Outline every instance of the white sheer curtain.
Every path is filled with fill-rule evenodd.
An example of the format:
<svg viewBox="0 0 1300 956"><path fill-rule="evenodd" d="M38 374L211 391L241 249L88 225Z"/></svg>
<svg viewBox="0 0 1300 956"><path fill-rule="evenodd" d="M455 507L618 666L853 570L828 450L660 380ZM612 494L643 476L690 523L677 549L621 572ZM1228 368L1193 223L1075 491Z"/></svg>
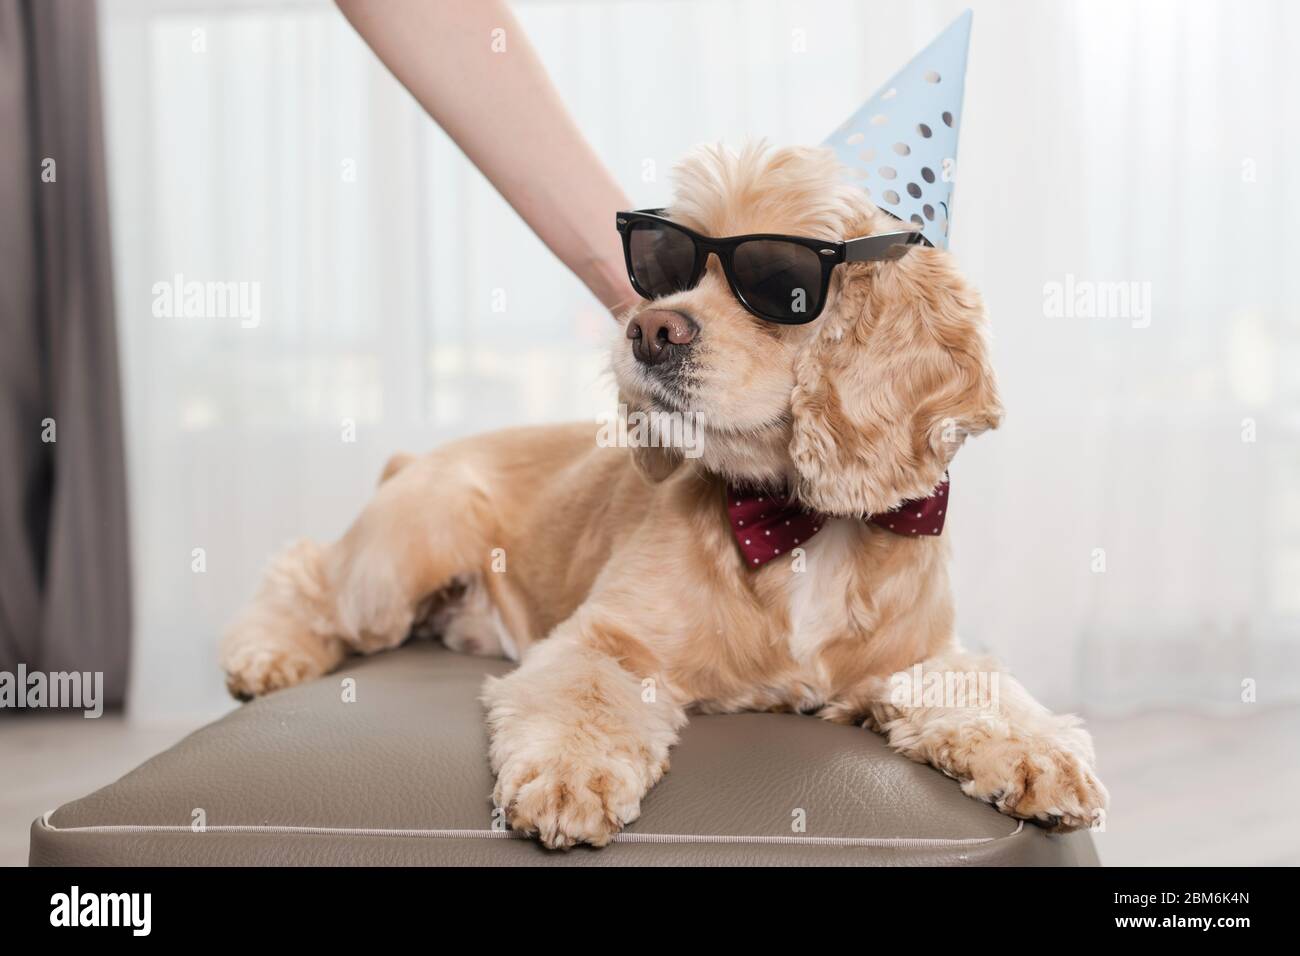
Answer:
<svg viewBox="0 0 1300 956"><path fill-rule="evenodd" d="M1257 679L1261 703L1300 697L1300 383L1295 176L1300 83L1287 58L1300 39L1300 9L1278 2L976 2L952 249L987 296L1008 421L961 452L953 470L959 612L966 641L997 653L1050 704L1101 711L1156 705L1240 708L1241 680ZM104 64L132 493L137 630L132 711L150 718L225 706L214 658L218 632L251 591L264 558L288 538L339 534L365 498L390 450L424 448L457 434L522 422L595 417L613 401L602 365L610 321L405 94L325 1L103 0ZM691 2L522 0L516 10L586 132L638 204L666 200L670 164L694 143L764 136L775 142L818 142L965 4L698 0ZM180 274L188 280L257 283L261 319L156 317L153 286ZM1133 282L1151 294L1150 319L1048 317L1047 284Z"/></svg>

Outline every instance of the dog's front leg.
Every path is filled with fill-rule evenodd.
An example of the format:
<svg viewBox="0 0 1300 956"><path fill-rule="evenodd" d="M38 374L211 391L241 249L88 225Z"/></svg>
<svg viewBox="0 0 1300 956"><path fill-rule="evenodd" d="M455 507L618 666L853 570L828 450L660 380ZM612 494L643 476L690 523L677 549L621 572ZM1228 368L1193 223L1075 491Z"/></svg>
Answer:
<svg viewBox="0 0 1300 956"><path fill-rule="evenodd" d="M868 724L887 735L890 745L910 758L930 764L961 781L965 794L990 803L1008 815L1043 823L1062 832L1102 823L1109 795L1095 774L1095 757L1091 737L1074 715L1054 715L1032 698L1022 685L987 659L954 649L878 685L876 699L868 705Z"/></svg>
<svg viewBox="0 0 1300 956"><path fill-rule="evenodd" d="M652 673L656 667L642 645L625 637L602 633L599 624L581 625L571 620L529 651L520 667L504 678L487 680L483 694L491 740L490 761L497 778L493 798L513 829L536 835L549 848L567 848L582 842L601 847L639 814L641 799L668 768L668 752L686 718L681 705Z"/></svg>

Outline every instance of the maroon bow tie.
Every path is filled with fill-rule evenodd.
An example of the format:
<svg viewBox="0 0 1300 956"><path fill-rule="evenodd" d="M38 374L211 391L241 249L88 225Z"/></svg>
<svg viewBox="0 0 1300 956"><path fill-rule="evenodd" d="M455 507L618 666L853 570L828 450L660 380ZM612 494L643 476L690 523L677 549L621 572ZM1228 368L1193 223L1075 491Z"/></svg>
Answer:
<svg viewBox="0 0 1300 956"><path fill-rule="evenodd" d="M727 508L732 530L748 567L757 567L804 544L820 530L828 515L808 510L785 494L774 496L769 492L748 490L728 486ZM945 476L929 497L904 501L895 510L871 516L865 520L883 529L901 535L938 535L942 532L947 505L949 481Z"/></svg>

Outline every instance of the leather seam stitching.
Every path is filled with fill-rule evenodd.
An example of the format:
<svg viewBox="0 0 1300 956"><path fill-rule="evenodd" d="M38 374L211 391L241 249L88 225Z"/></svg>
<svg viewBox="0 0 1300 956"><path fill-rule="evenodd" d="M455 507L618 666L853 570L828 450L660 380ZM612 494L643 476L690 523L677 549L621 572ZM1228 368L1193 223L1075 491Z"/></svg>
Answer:
<svg viewBox="0 0 1300 956"><path fill-rule="evenodd" d="M41 825L54 832L115 833L255 833L293 835L429 838L434 839L529 839L528 835L517 831L488 829L432 829L315 827L280 825L208 825L201 832L184 825L141 825L131 824L60 827L53 825L49 818L54 811L49 811L41 817ZM771 835L711 835L620 832L612 837L612 842L631 844L737 844L863 847L946 847L983 845L1015 837L1023 831L1024 821L1019 821L1012 832L1002 837L952 838L775 836Z"/></svg>

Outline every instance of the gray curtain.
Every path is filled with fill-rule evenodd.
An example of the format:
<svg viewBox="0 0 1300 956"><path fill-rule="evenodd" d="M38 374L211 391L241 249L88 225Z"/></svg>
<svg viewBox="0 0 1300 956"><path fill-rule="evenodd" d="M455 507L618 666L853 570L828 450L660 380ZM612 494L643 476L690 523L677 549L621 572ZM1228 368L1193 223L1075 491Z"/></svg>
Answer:
<svg viewBox="0 0 1300 956"><path fill-rule="evenodd" d="M80 671L103 672L106 703L121 703L125 692L129 647L129 577L121 403L112 291L105 167L94 4L88 0L0 0L0 639L0 670Z"/></svg>

